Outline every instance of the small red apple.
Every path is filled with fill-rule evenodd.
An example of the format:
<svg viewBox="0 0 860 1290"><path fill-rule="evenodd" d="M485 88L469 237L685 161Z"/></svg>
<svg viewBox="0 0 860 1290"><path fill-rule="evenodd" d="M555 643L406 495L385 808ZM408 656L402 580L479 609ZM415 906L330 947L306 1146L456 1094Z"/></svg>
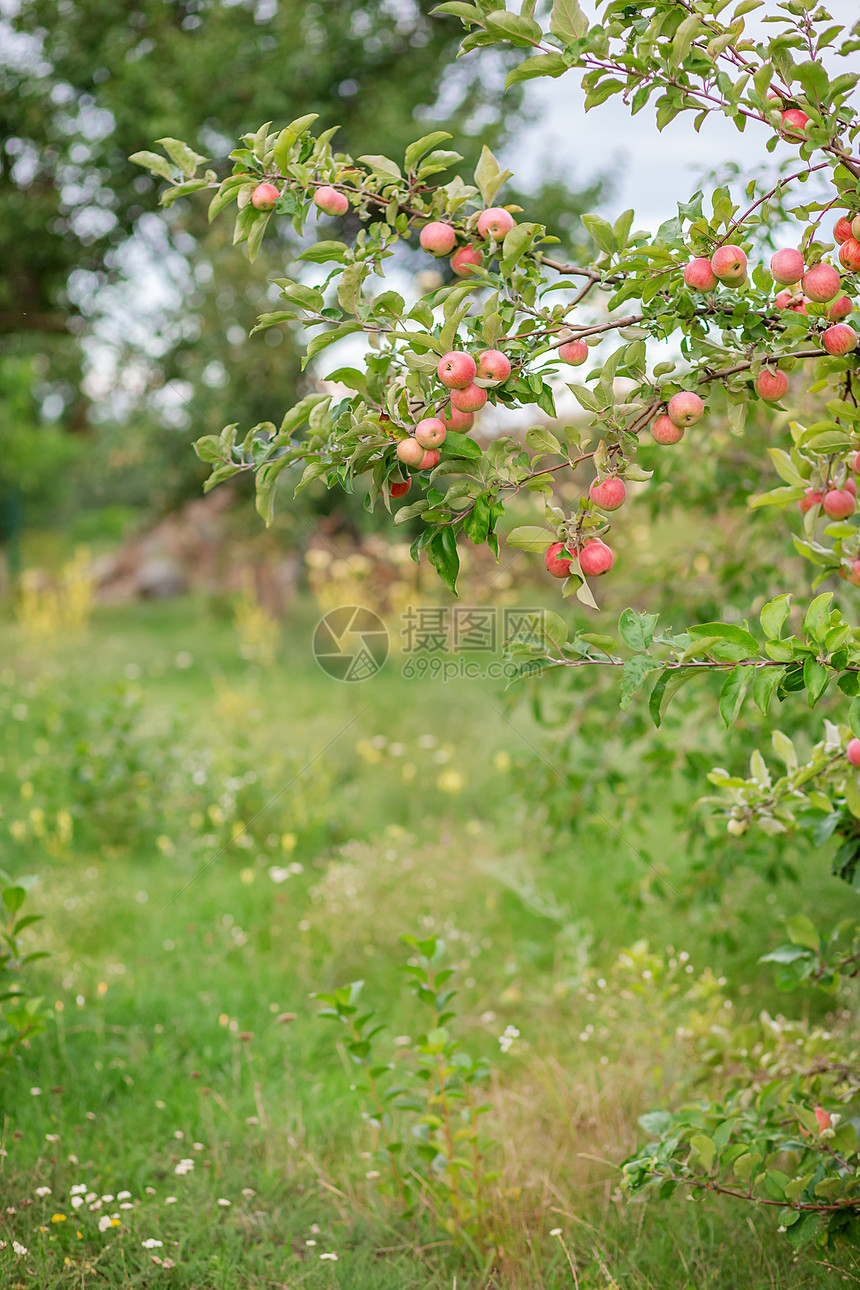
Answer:
<svg viewBox="0 0 860 1290"><path fill-rule="evenodd" d="M474 424L474 414L462 412L452 406L449 401L439 415L447 430L452 430L458 432L468 432Z"/></svg>
<svg viewBox="0 0 860 1290"><path fill-rule="evenodd" d="M813 507L821 504L823 500L823 494L820 490L808 488L805 492L803 497L797 501L798 508L803 515L807 514Z"/></svg>
<svg viewBox="0 0 860 1290"><path fill-rule="evenodd" d="M741 247L733 244L727 244L718 248L710 259L711 267L716 277L727 286L737 286L742 284L746 276L747 264L747 256Z"/></svg>
<svg viewBox="0 0 860 1290"><path fill-rule="evenodd" d="M843 216L836 220L833 230L833 235L836 242L841 244L852 236L852 222L847 218Z"/></svg>
<svg viewBox="0 0 860 1290"><path fill-rule="evenodd" d="M489 208L482 211L478 218L477 227L479 233L482 238L492 237L496 241L501 241L513 229L515 222L513 215L503 208Z"/></svg>
<svg viewBox="0 0 860 1290"><path fill-rule="evenodd" d="M860 766L860 739L856 738L852 738L849 742L846 748L846 757L850 764L854 766Z"/></svg>
<svg viewBox="0 0 860 1290"><path fill-rule="evenodd" d="M474 358L469 354L462 351L450 351L441 357L437 365L437 375L442 383L449 389L462 389L469 385L474 379L477 373L477 365Z"/></svg>
<svg viewBox="0 0 860 1290"><path fill-rule="evenodd" d="M573 340L563 343L557 350L558 356L562 361L572 365L580 365L585 362L588 356L588 347L585 341L579 340Z"/></svg>
<svg viewBox="0 0 860 1290"><path fill-rule="evenodd" d="M834 302L830 304L827 310L827 318L833 321L837 322L842 320L849 316L853 310L853 301L847 296L844 295L837 298Z"/></svg>
<svg viewBox="0 0 860 1290"><path fill-rule="evenodd" d="M405 495L411 489L411 479L405 480L395 480L390 484L389 491L391 498L398 498Z"/></svg>
<svg viewBox="0 0 860 1290"><path fill-rule="evenodd" d="M839 251L839 259L843 266L850 271L856 271L860 270L860 241L852 235L841 244Z"/></svg>
<svg viewBox="0 0 860 1290"><path fill-rule="evenodd" d="M559 541L552 544L547 550L544 558L546 568L552 576L560 579L567 578L570 572L571 560L570 555L566 558L560 558L560 553L566 550L565 544Z"/></svg>
<svg viewBox="0 0 860 1290"><path fill-rule="evenodd" d="M781 119L782 131L787 137L796 137L803 134L809 122L809 118L804 112L799 109L788 109L782 113Z"/></svg>
<svg viewBox="0 0 860 1290"><path fill-rule="evenodd" d="M397 442L396 455L399 460L405 464L411 466L418 466L424 455L424 448L414 438L410 437Z"/></svg>
<svg viewBox="0 0 860 1290"><path fill-rule="evenodd" d="M841 287L841 279L837 270L831 266L823 263L818 263L807 270L802 276L801 283L804 292L815 302L826 302L832 300L839 294Z"/></svg>
<svg viewBox="0 0 860 1290"><path fill-rule="evenodd" d="M450 261L451 268L457 276L470 276L476 269L481 267L483 263L483 256L481 251L468 244L460 248L451 256Z"/></svg>
<svg viewBox="0 0 860 1290"><path fill-rule="evenodd" d="M424 449L437 448L444 442L447 433L445 425L439 418L432 417L423 419L417 423L414 429L414 438Z"/></svg>
<svg viewBox="0 0 860 1290"><path fill-rule="evenodd" d="M448 255L452 252L456 243L456 232L451 225L438 221L433 221L424 226L419 235L419 242L423 249L437 256Z"/></svg>
<svg viewBox="0 0 860 1290"><path fill-rule="evenodd" d="M845 323L838 323L825 330L821 338L824 349L833 356L841 356L855 349L858 343L858 336L852 327Z"/></svg>
<svg viewBox="0 0 860 1290"><path fill-rule="evenodd" d="M677 426L686 427L699 421L704 414L705 406L701 398L692 391L681 391L670 398L667 409L668 418Z"/></svg>
<svg viewBox="0 0 860 1290"><path fill-rule="evenodd" d="M854 495L847 489L830 488L823 496L822 506L825 514L830 518L836 520L844 519L853 514L856 508L856 500Z"/></svg>
<svg viewBox="0 0 860 1290"><path fill-rule="evenodd" d="M322 186L315 192L313 200L316 206L324 213L331 216L342 216L348 209L349 203L345 194L330 186Z"/></svg>
<svg viewBox="0 0 860 1290"><path fill-rule="evenodd" d="M651 427L651 434L655 441L662 445L670 445L678 443L684 436L684 429L676 425L667 415L663 414L656 418Z"/></svg>
<svg viewBox="0 0 860 1290"><path fill-rule="evenodd" d="M607 572L614 566L614 556L611 550L602 540L595 538L587 541L580 552L579 557L580 568L585 576L598 576Z"/></svg>
<svg viewBox="0 0 860 1290"><path fill-rule="evenodd" d="M616 476L610 476L602 481L593 481L590 486L589 493L591 501L603 511L613 511L619 508L624 502L626 498L626 486L623 480Z"/></svg>
<svg viewBox="0 0 860 1290"><path fill-rule="evenodd" d="M783 285L793 285L800 281L803 276L805 269L803 256L799 250L793 249L784 249L776 252L772 257L770 263L771 274L775 281Z"/></svg>
<svg viewBox="0 0 860 1290"><path fill-rule="evenodd" d="M718 280L711 266L711 261L704 257L697 257L688 263L684 272L684 283L690 288L701 291L710 291L716 287Z"/></svg>
<svg viewBox="0 0 860 1290"><path fill-rule="evenodd" d="M450 400L453 407L462 412L475 412L481 409L487 401L487 390L472 383L463 388L451 390Z"/></svg>
<svg viewBox="0 0 860 1290"><path fill-rule="evenodd" d="M778 309L786 309L806 315L808 312L805 305L809 303L808 299L797 293L787 289L778 292L775 298L775 304Z"/></svg>
<svg viewBox="0 0 860 1290"><path fill-rule="evenodd" d="M280 191L276 186L270 183L261 183L254 188L251 197L251 202L254 207L259 210L266 211L273 209L280 197Z"/></svg>
<svg viewBox="0 0 860 1290"><path fill-rule="evenodd" d="M501 351L494 349L490 349L478 354L477 374L481 379L492 381L493 385L500 385L507 380L511 372L511 363L507 356Z"/></svg>
<svg viewBox="0 0 860 1290"><path fill-rule="evenodd" d="M760 397L768 401L778 401L785 395L789 384L787 375L779 370L773 370L766 367L758 375L755 380L755 388Z"/></svg>
<svg viewBox="0 0 860 1290"><path fill-rule="evenodd" d="M418 464L420 469L431 469L437 465L440 459L440 453L438 449L429 449L425 451L421 460Z"/></svg>

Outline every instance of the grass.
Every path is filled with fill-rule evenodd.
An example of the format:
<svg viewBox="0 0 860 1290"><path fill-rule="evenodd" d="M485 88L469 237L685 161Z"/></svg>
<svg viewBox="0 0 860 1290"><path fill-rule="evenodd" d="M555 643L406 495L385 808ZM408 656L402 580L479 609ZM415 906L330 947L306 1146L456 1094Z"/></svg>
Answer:
<svg viewBox="0 0 860 1290"><path fill-rule="evenodd" d="M10 627L4 633L0 836L7 870L40 873L32 908L48 916L29 936L53 954L39 969L55 1022L3 1079L1 1238L26 1246L27 1256L0 1251L0 1287L388 1287L686 1290L828 1287L860 1280L852 1255L794 1257L767 1217L736 1203L669 1201L627 1204L617 1195L617 1164L642 1138L635 1119L689 1072L690 1052L674 1035L680 1023L707 1027L724 994L715 977L755 981L754 1002L735 992L735 1008L783 1007L756 962L760 938L718 949L705 916L682 902L628 899L651 852L674 874L687 862L667 803L650 817L644 834L582 804L586 824L567 843L540 828L540 803L521 794L515 768L546 743L528 710L507 710L493 682L415 683L389 669L365 685L341 686L318 671L308 649L314 607L298 605L271 669L241 660L231 620L187 601L99 611L88 634L59 646L32 647ZM334 1025L317 1020L311 994L359 978L392 1036L413 1036L420 1021L402 975L402 933L442 935L458 972L460 1030L492 1061L493 1215L498 1255L489 1269L427 1212L407 1224L383 1201L372 1173L373 1130L355 1111L349 1064ZM644 939L672 968L678 992L642 982L643 944L621 965L619 951ZM760 879L740 873L732 879L741 912L764 897ZM779 907L798 908L822 882L809 874ZM72 1209L70 1188L82 1184L107 1201ZM505 1055L497 1039L508 1024L522 1033ZM391 1049L394 1063L410 1061L406 1043ZM99 1233L98 1219L117 1213L119 1224ZM841 893L826 885L818 900L835 904Z"/></svg>

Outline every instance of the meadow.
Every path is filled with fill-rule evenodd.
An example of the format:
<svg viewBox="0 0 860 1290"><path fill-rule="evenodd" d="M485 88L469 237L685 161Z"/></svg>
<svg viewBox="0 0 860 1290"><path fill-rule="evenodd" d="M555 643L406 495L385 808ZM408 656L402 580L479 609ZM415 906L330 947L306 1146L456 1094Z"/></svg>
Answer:
<svg viewBox="0 0 860 1290"><path fill-rule="evenodd" d="M852 1253L792 1252L771 1214L722 1197L625 1200L617 1165L646 1138L636 1120L669 1094L699 1097L743 1045L815 1051L816 1026L843 1023L820 1002L779 996L762 965L761 911L837 907L845 889L816 870L776 887L751 870L730 875L731 928L684 895L689 863L672 774L619 747L617 779L583 791L567 779L528 703L505 697L496 681L408 681L395 660L365 684L341 685L319 671L308 644L319 610L308 599L295 602L267 658L241 648L232 614L199 599L100 609L79 633L34 639L13 622L3 624L0 672L0 865L12 874L38 874L27 908L46 917L26 931L27 946L51 953L30 969L53 1017L3 1079L0 1286L109 1287L457 1287L694 1290L827 1287L860 1282ZM424 1017L401 967L416 956L402 935L439 940L457 992L448 1027L488 1069L481 1147L486 1177L481 1228L464 1230L426 1193L407 1221L385 1192L376 1123L358 1103L343 1027L318 1017L317 995L357 980L384 1029L374 1041L397 1079L415 1069ZM551 802L566 797L575 828L550 828ZM635 799L658 794L661 804L634 833Z"/></svg>

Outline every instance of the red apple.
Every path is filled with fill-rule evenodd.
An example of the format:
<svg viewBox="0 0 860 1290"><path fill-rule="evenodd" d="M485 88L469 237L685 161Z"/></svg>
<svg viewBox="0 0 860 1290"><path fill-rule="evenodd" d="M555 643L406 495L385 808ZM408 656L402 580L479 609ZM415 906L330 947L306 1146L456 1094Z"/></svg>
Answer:
<svg viewBox="0 0 860 1290"><path fill-rule="evenodd" d="M803 134L809 122L809 118L804 112L799 109L788 109L782 113L781 119L782 129L783 133L790 137L796 137Z"/></svg>
<svg viewBox="0 0 860 1290"><path fill-rule="evenodd" d="M846 756L851 765L860 766L860 739L856 738L852 738L849 742L846 748Z"/></svg>
<svg viewBox="0 0 860 1290"><path fill-rule="evenodd" d="M585 362L588 356L588 347L585 341L579 340L572 340L564 343L557 350L558 356L561 360L571 365L580 365Z"/></svg>
<svg viewBox="0 0 860 1290"><path fill-rule="evenodd" d="M440 413L440 418L447 429L459 432L467 432L472 428L475 416L471 413L464 413L453 407L449 402Z"/></svg>
<svg viewBox="0 0 860 1290"><path fill-rule="evenodd" d="M713 272L717 278L727 286L736 286L742 284L746 276L747 258L741 247L733 244L728 244L718 248L714 253L710 262Z"/></svg>
<svg viewBox="0 0 860 1290"><path fill-rule="evenodd" d="M452 389L450 399L453 407L462 412L474 412L480 410L487 401L487 390L472 383L461 389Z"/></svg>
<svg viewBox="0 0 860 1290"><path fill-rule="evenodd" d="M494 386L504 383L511 374L511 363L507 356L501 351L494 349L490 349L478 354L477 375L482 379L492 382Z"/></svg>
<svg viewBox="0 0 860 1290"><path fill-rule="evenodd" d="M668 416L675 425L683 427L691 425L699 421L704 414L705 406L701 398L692 391L682 391L672 396L669 401L667 409Z"/></svg>
<svg viewBox="0 0 860 1290"><path fill-rule="evenodd" d="M684 436L683 427L677 426L667 415L663 414L656 418L651 427L651 434L655 441L662 445L670 445L678 443Z"/></svg>
<svg viewBox="0 0 860 1290"><path fill-rule="evenodd" d="M860 215L855 215L851 222L851 235L853 239L860 240Z"/></svg>
<svg viewBox="0 0 860 1290"><path fill-rule="evenodd" d="M860 270L860 241L853 236L851 236L842 243L839 250L839 257L840 261L844 267L851 271L855 271Z"/></svg>
<svg viewBox="0 0 860 1290"><path fill-rule="evenodd" d="M758 375L755 380L755 388L760 397L769 401L778 401L785 395L789 384L787 375L779 370L773 370L766 367Z"/></svg>
<svg viewBox="0 0 860 1290"><path fill-rule="evenodd" d="M442 383L449 389L462 389L469 385L474 379L477 373L477 364L471 355L462 351L450 351L440 358L437 367L437 375Z"/></svg>
<svg viewBox="0 0 860 1290"><path fill-rule="evenodd" d="M842 486L846 490L852 493L855 498L857 498L858 491L856 482L850 477L848 477Z"/></svg>
<svg viewBox="0 0 860 1290"><path fill-rule="evenodd" d="M806 315L808 313L806 306L808 299L792 291L786 289L777 293L775 300L775 304L778 309L786 309Z"/></svg>
<svg viewBox="0 0 860 1290"><path fill-rule="evenodd" d="M850 567L848 571L843 568L840 572L840 576L854 586L860 586L860 559L850 561ZM860 741L854 739L854 742L860 744ZM858 756L860 756L860 751L858 751Z"/></svg>
<svg viewBox="0 0 860 1290"><path fill-rule="evenodd" d="M613 511L617 509L624 503L626 496L626 486L623 480L616 476L610 476L601 481L593 481L590 486L589 493L591 501L603 511Z"/></svg>
<svg viewBox="0 0 860 1290"><path fill-rule="evenodd" d="M840 244L852 236L852 222L847 218L843 216L836 221L833 230L833 235L835 240Z"/></svg>
<svg viewBox="0 0 860 1290"><path fill-rule="evenodd" d="M858 342L857 334L852 327L844 323L838 323L826 329L821 338L824 349L833 356L840 356L855 349Z"/></svg>
<svg viewBox="0 0 860 1290"><path fill-rule="evenodd" d="M602 540L594 538L587 541L580 552L579 557L580 568L585 576L597 576L603 574L611 569L614 563L614 556L610 548Z"/></svg>
<svg viewBox="0 0 860 1290"><path fill-rule="evenodd" d="M853 301L847 296L843 295L830 304L826 312L829 320L836 321L840 321L850 315L853 310Z"/></svg>
<svg viewBox="0 0 860 1290"><path fill-rule="evenodd" d="M390 484L389 491L391 498L398 498L408 493L411 487L411 479L405 480L395 480Z"/></svg>
<svg viewBox="0 0 860 1290"><path fill-rule="evenodd" d="M856 500L853 494L847 489L830 488L823 496L822 506L825 514L830 518L836 520L844 519L853 514L856 508Z"/></svg>
<svg viewBox="0 0 860 1290"><path fill-rule="evenodd" d="M808 269L803 275L801 282L803 290L810 299L816 302L826 302L832 300L839 294L841 286L841 279L837 270L831 266L820 262Z"/></svg>
<svg viewBox="0 0 860 1290"><path fill-rule="evenodd" d="M851 463L851 469L856 473L860 473L860 452L858 452L853 459Z"/></svg>
<svg viewBox="0 0 860 1290"><path fill-rule="evenodd" d="M778 251L771 257L770 266L771 274L775 281L783 285L792 285L800 281L803 276L805 269L804 258L798 249L784 249Z"/></svg>
<svg viewBox="0 0 860 1290"><path fill-rule="evenodd" d="M431 469L437 465L440 459L440 453L438 449L429 449L425 451L421 460L418 464L420 469Z"/></svg>
<svg viewBox="0 0 860 1290"><path fill-rule="evenodd" d="M341 216L348 210L349 204L347 196L330 186L321 186L316 192L313 199L315 204L322 212L331 216Z"/></svg>
<svg viewBox="0 0 860 1290"><path fill-rule="evenodd" d="M273 209L280 197L280 191L276 186L270 183L261 183L254 188L251 197L251 202L254 207L259 210L266 211Z"/></svg>
<svg viewBox="0 0 860 1290"><path fill-rule="evenodd" d="M565 544L559 541L552 544L545 553L545 565L548 571L552 576L560 579L565 578L570 574L571 558L560 558L560 553L566 550Z"/></svg>
<svg viewBox="0 0 860 1290"><path fill-rule="evenodd" d="M406 465L415 466L419 465L424 455L424 448L414 438L410 437L397 442L396 455L398 459Z"/></svg>
<svg viewBox="0 0 860 1290"><path fill-rule="evenodd" d="M815 506L820 505L823 499L823 493L819 490L808 488L805 492L803 497L797 501L798 508L802 514L806 514Z"/></svg>
<svg viewBox="0 0 860 1290"><path fill-rule="evenodd" d="M444 424L439 418L431 417L423 419L417 423L414 429L414 438L424 449L437 448L444 442L447 432Z"/></svg>
<svg viewBox="0 0 860 1290"><path fill-rule="evenodd" d="M709 291L715 288L718 280L711 266L711 261L704 257L697 257L688 263L684 272L684 282L688 287L701 291Z"/></svg>
<svg viewBox="0 0 860 1290"><path fill-rule="evenodd" d="M481 251L470 245L459 248L450 259L451 268L457 276L470 276L476 269L481 267L483 263L483 256Z"/></svg>
<svg viewBox="0 0 860 1290"><path fill-rule="evenodd" d="M511 213L503 208L489 208L482 211L478 218L477 227L479 233L482 238L490 236L496 241L501 241L515 225L515 220Z"/></svg>
<svg viewBox="0 0 860 1290"><path fill-rule="evenodd" d="M420 233L419 240L421 247L425 250L437 256L448 255L452 252L456 243L456 232L451 225L438 221L433 221L424 226Z"/></svg>

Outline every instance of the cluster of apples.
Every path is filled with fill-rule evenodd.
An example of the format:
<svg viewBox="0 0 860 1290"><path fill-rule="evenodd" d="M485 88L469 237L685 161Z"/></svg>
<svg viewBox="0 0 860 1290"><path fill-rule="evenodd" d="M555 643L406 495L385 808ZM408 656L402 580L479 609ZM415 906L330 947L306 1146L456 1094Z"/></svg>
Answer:
<svg viewBox="0 0 860 1290"><path fill-rule="evenodd" d="M670 398L665 412L656 417L651 426L651 434L655 441L662 445L670 445L678 443L683 437L685 428L698 422L704 414L705 406L700 396L691 391L680 391Z"/></svg>
<svg viewBox="0 0 860 1290"><path fill-rule="evenodd" d="M422 228L418 239L423 250L436 256L449 256L451 269L458 276L468 276L483 265L483 254L480 249L470 244L461 247L455 251L457 233L453 226L442 221L431 221ZM501 242L516 224L513 216L506 208L492 207L483 210L478 216L477 231L482 239L492 238L494 242Z"/></svg>
<svg viewBox="0 0 860 1290"><path fill-rule="evenodd" d="M614 563L614 553L600 538L588 538L579 549L560 541L553 543L545 553L545 566L552 576L559 579L565 579L569 576L572 564L578 561L582 575L589 577L602 575L610 570Z"/></svg>

